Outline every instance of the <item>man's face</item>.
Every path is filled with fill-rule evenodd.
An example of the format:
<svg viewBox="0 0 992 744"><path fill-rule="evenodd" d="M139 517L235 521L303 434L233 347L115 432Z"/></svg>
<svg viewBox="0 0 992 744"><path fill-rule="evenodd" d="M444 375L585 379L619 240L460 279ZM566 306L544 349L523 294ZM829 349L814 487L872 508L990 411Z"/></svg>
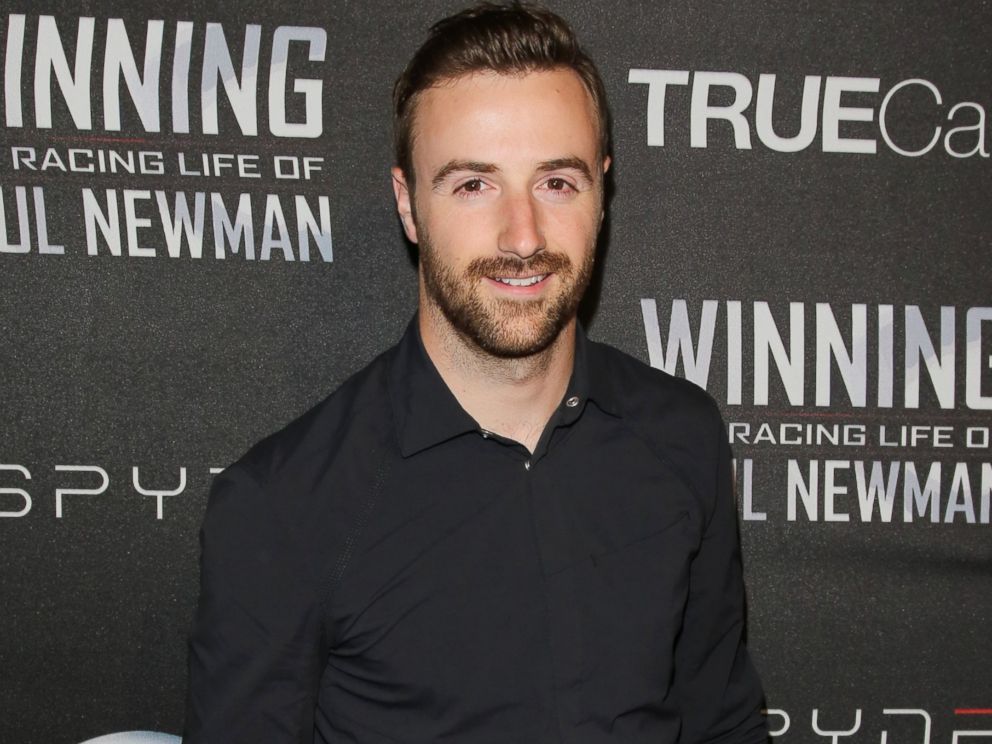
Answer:
<svg viewBox="0 0 992 744"><path fill-rule="evenodd" d="M423 92L417 102L414 129L413 166L416 176L415 194L410 195L401 171L393 171L398 206L408 238L419 244L421 312L440 313L459 334L489 354L501 357L522 357L544 350L572 320L592 272L596 238L602 219L603 172L609 163L600 161L597 119L591 99L577 75L567 69L508 76L488 72L465 76Z"/></svg>

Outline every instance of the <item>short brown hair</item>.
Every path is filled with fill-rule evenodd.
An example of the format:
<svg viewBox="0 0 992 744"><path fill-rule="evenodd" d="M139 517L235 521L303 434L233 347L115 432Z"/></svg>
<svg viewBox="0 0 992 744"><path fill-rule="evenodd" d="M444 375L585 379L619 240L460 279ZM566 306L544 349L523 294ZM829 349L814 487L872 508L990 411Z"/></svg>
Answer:
<svg viewBox="0 0 992 744"><path fill-rule="evenodd" d="M440 21L432 26L427 39L417 51L395 83L393 94L394 114L394 147L396 163L405 175L408 185L412 190L414 178L412 163L414 117L419 94L446 81L476 72L489 71L501 74L517 74L561 68L571 69L578 75L590 95L598 117L601 157L609 153L609 116L604 85L593 62L580 46L574 33L566 21L549 10L520 2L505 4L483 2Z"/></svg>

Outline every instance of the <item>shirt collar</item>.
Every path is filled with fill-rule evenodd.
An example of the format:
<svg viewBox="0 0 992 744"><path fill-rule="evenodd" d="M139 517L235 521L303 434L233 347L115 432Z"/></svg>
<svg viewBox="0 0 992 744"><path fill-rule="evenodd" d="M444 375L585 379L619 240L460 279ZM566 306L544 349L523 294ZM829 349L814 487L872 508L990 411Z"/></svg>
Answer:
<svg viewBox="0 0 992 744"><path fill-rule="evenodd" d="M478 424L461 406L443 380L424 348L415 314L397 347L391 370L389 389L402 457L406 457L466 433L480 431ZM592 401L603 411L614 416L621 416L618 392L608 368L608 359L600 344L588 340L582 326L577 326L573 373L566 391L563 405L571 422L579 418L587 401Z"/></svg>
<svg viewBox="0 0 992 744"><path fill-rule="evenodd" d="M417 316L415 314L398 346L392 367L389 388L399 440L401 454L405 457L470 431L478 431L479 427L472 417L462 408L443 380L427 354L420 336Z"/></svg>
<svg viewBox="0 0 992 744"><path fill-rule="evenodd" d="M575 358L573 372L566 395L566 400L575 395L583 405L587 400L593 402L604 412L617 417L621 416L620 397L612 374L609 369L609 358L603 345L589 340L580 324L576 326L576 337Z"/></svg>

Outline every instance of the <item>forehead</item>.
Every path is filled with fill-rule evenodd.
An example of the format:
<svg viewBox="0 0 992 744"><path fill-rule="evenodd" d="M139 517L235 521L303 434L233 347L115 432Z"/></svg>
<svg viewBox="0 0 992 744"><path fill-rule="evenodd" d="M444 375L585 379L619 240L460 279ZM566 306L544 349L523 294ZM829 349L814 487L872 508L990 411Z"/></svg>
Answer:
<svg viewBox="0 0 992 744"><path fill-rule="evenodd" d="M522 161L529 157L535 162L568 155L581 157L593 165L598 151L598 119L592 99L578 75L569 68L519 74L475 73L453 79L419 93L413 124L413 160L415 169L434 167L455 157L497 163L506 160Z"/></svg>

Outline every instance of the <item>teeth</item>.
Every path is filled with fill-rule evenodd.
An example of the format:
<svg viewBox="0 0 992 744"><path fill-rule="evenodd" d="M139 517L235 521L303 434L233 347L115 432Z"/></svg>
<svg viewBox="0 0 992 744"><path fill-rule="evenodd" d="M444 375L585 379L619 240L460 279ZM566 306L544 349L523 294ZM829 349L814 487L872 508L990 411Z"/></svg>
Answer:
<svg viewBox="0 0 992 744"><path fill-rule="evenodd" d="M497 278L498 281L510 286L522 287L531 286L543 280L547 275L535 275L535 276L524 278Z"/></svg>

